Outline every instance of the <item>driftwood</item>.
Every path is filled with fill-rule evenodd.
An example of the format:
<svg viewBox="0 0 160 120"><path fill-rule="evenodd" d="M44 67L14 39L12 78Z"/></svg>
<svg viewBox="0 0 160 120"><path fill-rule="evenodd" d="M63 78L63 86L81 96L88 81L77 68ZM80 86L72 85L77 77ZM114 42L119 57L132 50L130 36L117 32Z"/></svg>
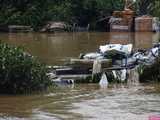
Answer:
<svg viewBox="0 0 160 120"><path fill-rule="evenodd" d="M68 29L68 25L64 22L59 22L51 21L47 23L40 31L41 32L53 32L62 31L66 31Z"/></svg>
<svg viewBox="0 0 160 120"><path fill-rule="evenodd" d="M59 75L58 77L62 78L63 79L85 79L90 76L92 75L88 74L86 74L78 75L80 74L76 75Z"/></svg>
<svg viewBox="0 0 160 120"><path fill-rule="evenodd" d="M132 69L136 66L134 65L132 66L116 66L105 68L102 69L102 72L106 72L114 70L119 70L128 69Z"/></svg>
<svg viewBox="0 0 160 120"><path fill-rule="evenodd" d="M10 25L8 26L9 32L29 32L33 31L33 28L30 26L16 25Z"/></svg>
<svg viewBox="0 0 160 120"><path fill-rule="evenodd" d="M89 69L81 68L73 68L67 67L69 68L60 69L56 69L55 71L56 75L77 75L80 74L78 75L85 74L91 74L91 71Z"/></svg>

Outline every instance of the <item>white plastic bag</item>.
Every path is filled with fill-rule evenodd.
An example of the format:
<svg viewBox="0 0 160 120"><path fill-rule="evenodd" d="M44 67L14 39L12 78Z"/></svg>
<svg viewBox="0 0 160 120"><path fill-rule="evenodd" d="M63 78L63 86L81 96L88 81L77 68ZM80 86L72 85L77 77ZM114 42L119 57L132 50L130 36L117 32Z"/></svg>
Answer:
<svg viewBox="0 0 160 120"><path fill-rule="evenodd" d="M125 45L117 44L107 44L109 45L100 46L99 48L101 53L105 53L105 52L113 50L118 50L116 51L122 52L126 54L131 54L133 46L132 44Z"/></svg>
<svg viewBox="0 0 160 120"><path fill-rule="evenodd" d="M99 83L100 86L108 86L108 81L107 77L105 73L103 73L101 79Z"/></svg>

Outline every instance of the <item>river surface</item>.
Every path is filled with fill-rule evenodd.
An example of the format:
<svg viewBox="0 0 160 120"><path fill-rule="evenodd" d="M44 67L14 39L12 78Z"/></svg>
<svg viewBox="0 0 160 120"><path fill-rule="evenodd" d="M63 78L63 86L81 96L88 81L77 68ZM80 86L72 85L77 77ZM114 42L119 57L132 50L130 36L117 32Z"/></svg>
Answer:
<svg viewBox="0 0 160 120"><path fill-rule="evenodd" d="M136 84L131 85L117 84L111 85L107 88L102 88L97 84L79 84L81 85L65 86L55 89L51 92L43 93L34 95L12 96L4 95L0 95L0 120L148 120L148 117L152 115L160 115L160 84ZM109 43L117 43L126 44L131 43L134 45L134 49L147 49L152 47L152 44L157 42L159 38L159 34L151 33L113 33L93 32L89 33L84 32L82 33L57 33L53 34L35 33L0 33L0 40L7 43L18 46L23 46L27 52L33 55L38 57L38 59L45 63L49 65L61 64L65 61L70 58L78 57L80 53L94 52L98 49L99 45L103 45Z"/></svg>
<svg viewBox="0 0 160 120"><path fill-rule="evenodd" d="M4 33L5 34L0 33L0 40L18 46L22 46L31 54L38 57L41 61L51 65L60 64L61 64L66 60L72 57L78 57L80 53L94 52L98 49L100 45L104 45L110 43L117 43L126 44L131 43L133 44L135 49L140 48L148 48L152 47L152 43L154 43L160 38L159 33L154 33L150 32L144 33L116 33L96 32L82 32L78 33L57 33L53 34L37 33L12 33L8 34Z"/></svg>

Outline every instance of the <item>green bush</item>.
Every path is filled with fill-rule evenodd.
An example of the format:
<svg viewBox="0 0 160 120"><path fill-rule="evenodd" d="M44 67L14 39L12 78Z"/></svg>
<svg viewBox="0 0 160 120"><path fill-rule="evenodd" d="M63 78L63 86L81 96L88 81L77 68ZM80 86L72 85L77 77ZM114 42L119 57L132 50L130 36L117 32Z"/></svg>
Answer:
<svg viewBox="0 0 160 120"><path fill-rule="evenodd" d="M43 90L43 89L47 88L47 86L51 84L49 79L46 74L47 73L47 69L45 65L40 63L37 59L28 54L24 52L22 48L18 47L14 47L7 44L1 43L0 44L0 93L14 94L29 93L35 91Z"/></svg>
<svg viewBox="0 0 160 120"><path fill-rule="evenodd" d="M113 10L122 10L124 5L123 6L124 0L0 0L0 25L28 25L32 26L35 30L39 29L39 27L41 27L47 23L45 22L52 21L62 21L70 23L76 23L82 26L87 26L88 23L92 24L98 20L100 18L106 16L110 16Z"/></svg>

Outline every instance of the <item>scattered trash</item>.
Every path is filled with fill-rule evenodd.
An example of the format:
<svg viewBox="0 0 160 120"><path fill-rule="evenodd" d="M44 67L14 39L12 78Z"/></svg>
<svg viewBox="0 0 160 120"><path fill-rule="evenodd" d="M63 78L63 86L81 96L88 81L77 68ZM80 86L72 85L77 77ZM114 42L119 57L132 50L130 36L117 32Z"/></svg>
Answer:
<svg viewBox="0 0 160 120"><path fill-rule="evenodd" d="M112 71L114 79L118 80L122 82L124 82L127 78L127 70L125 69L121 69L123 70L114 70Z"/></svg>
<svg viewBox="0 0 160 120"><path fill-rule="evenodd" d="M83 59L103 59L104 58L102 54L98 53L89 53L85 55L84 54Z"/></svg>
<svg viewBox="0 0 160 120"><path fill-rule="evenodd" d="M107 77L105 73L103 73L99 83L100 86L108 86L108 81Z"/></svg>
<svg viewBox="0 0 160 120"><path fill-rule="evenodd" d="M100 46L99 48L101 53L102 52L103 53L108 52L114 50L120 52L121 52L128 55L131 54L133 45L131 44L126 45L116 44L106 44L108 45Z"/></svg>
<svg viewBox="0 0 160 120"><path fill-rule="evenodd" d="M56 78L56 74L55 74L51 72L46 74L48 75L47 76L51 79L55 79Z"/></svg>
<svg viewBox="0 0 160 120"><path fill-rule="evenodd" d="M55 72L47 74L53 79L55 79L55 76L58 75L62 76L65 75L73 76L74 75L91 75L93 80L93 76L100 73L104 73L103 74L99 83L101 85L107 85L108 83L107 77L105 73L106 72L111 71L113 78L121 82L123 82L129 79L131 79L130 83L131 82L134 81L138 84L138 72L135 72L136 68L141 65L152 65L160 55L160 43L154 45L152 49L146 50L141 50L133 52L132 49L133 45L131 44L126 45L116 44L110 44L104 45L99 47L99 51L98 51L94 53L80 54L80 59L76 59L72 60L71 58L71 62L73 66L57 67L55 68ZM60 79L53 81L59 83L72 84L73 82L70 78L73 79L72 78L71 76L69 79L65 80ZM109 63L109 59L112 63L109 68L108 64L104 67L103 63ZM135 79L131 78L130 74L135 74Z"/></svg>
<svg viewBox="0 0 160 120"><path fill-rule="evenodd" d="M160 49L159 47L153 47L153 48L147 51L143 52L138 52L134 54L132 58L137 60L137 61L139 64L150 65L154 63L157 57L158 58L159 57L159 53Z"/></svg>
<svg viewBox="0 0 160 120"><path fill-rule="evenodd" d="M57 79L52 80L52 82L59 86L64 85L69 85L74 84L74 80L72 79L68 79L64 80L66 79L57 78Z"/></svg>

